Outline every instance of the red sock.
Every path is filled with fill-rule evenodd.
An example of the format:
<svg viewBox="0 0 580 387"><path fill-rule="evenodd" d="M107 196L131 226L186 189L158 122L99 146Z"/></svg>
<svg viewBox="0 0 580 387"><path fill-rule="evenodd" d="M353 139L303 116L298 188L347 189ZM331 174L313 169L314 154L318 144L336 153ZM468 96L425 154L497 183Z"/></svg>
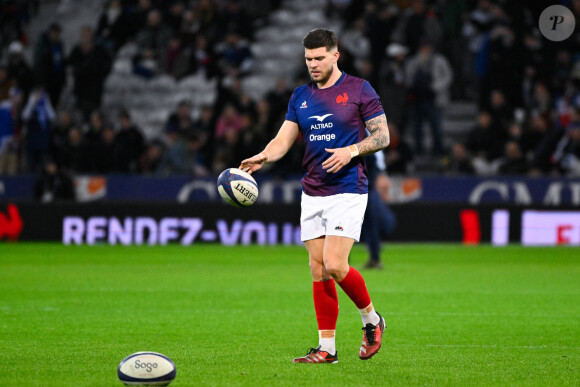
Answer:
<svg viewBox="0 0 580 387"><path fill-rule="evenodd" d="M313 282L313 294L315 310L318 324L318 330L335 330L339 311L337 291L336 290L335 281L333 279L317 282Z"/></svg>
<svg viewBox="0 0 580 387"><path fill-rule="evenodd" d="M343 290L355 304L359 310L367 307L371 304L371 300L368 292L366 286L365 282L361 274L357 270L352 267L350 267L347 275L339 284Z"/></svg>

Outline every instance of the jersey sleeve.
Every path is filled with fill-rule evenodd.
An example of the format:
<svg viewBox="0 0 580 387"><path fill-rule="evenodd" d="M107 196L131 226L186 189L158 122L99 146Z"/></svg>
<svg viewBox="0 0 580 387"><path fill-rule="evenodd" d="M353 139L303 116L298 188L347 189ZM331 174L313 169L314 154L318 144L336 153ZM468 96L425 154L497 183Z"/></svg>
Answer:
<svg viewBox="0 0 580 387"><path fill-rule="evenodd" d="M287 113L286 114L285 119L293 122L298 123L298 120L296 111L294 103L295 96L295 92L293 92L289 100Z"/></svg>
<svg viewBox="0 0 580 387"><path fill-rule="evenodd" d="M365 81L362 86L360 99L361 103L360 109L361 115L364 121L367 121L384 113L380 98L368 81Z"/></svg>

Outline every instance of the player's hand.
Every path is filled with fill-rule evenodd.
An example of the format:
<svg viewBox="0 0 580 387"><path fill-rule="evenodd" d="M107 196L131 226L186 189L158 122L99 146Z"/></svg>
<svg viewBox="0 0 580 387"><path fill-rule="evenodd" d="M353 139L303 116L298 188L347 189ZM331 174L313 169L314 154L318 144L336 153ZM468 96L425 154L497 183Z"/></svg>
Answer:
<svg viewBox="0 0 580 387"><path fill-rule="evenodd" d="M331 149L325 148L326 151L332 154L329 158L322 163L322 167L330 173L336 173L342 169L346 165L351 161L352 157L350 151L347 146L342 148L337 148Z"/></svg>
<svg viewBox="0 0 580 387"><path fill-rule="evenodd" d="M267 157L264 153L260 153L250 158L243 160L239 168L240 169L250 174L251 174L255 171L259 170L266 162L267 161Z"/></svg>

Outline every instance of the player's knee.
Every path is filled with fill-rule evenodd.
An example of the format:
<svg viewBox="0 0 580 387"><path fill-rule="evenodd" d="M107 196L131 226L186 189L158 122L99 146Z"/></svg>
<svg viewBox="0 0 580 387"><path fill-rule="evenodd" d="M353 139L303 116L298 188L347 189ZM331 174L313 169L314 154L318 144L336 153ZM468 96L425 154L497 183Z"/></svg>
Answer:
<svg viewBox="0 0 580 387"><path fill-rule="evenodd" d="M320 281L324 279L324 265L320 262L310 259L309 264L311 272L312 278L315 281Z"/></svg>
<svg viewBox="0 0 580 387"><path fill-rule="evenodd" d="M336 281L341 281L348 273L348 264L344 265L346 264L330 261L326 261L325 264L325 268L329 275L333 277Z"/></svg>

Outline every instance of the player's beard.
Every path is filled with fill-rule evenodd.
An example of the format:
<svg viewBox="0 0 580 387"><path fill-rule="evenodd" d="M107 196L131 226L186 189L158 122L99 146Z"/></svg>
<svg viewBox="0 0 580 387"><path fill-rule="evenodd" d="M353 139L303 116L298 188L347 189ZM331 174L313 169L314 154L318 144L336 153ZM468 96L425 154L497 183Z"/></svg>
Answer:
<svg viewBox="0 0 580 387"><path fill-rule="evenodd" d="M325 72L323 70L319 70L320 74L318 79L315 79L311 72L310 74L311 78L311 80L315 83L316 83L320 85L324 85L330 78L333 72L334 68L335 67L331 66L330 69Z"/></svg>

